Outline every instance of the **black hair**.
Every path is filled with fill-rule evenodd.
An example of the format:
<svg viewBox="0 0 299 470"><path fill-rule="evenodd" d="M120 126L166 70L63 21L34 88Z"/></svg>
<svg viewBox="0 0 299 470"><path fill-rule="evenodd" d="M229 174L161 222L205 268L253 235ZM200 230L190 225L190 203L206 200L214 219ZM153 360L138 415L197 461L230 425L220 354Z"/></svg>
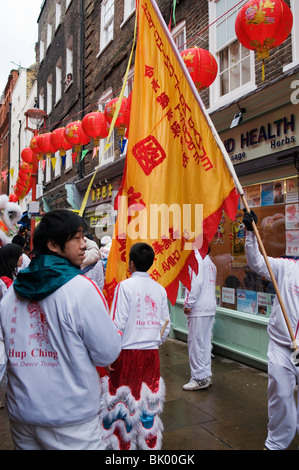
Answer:
<svg viewBox="0 0 299 470"><path fill-rule="evenodd" d="M0 277L5 276L13 280L17 274L17 264L20 257L23 254L22 249L19 245L11 243L4 245L0 248Z"/></svg>
<svg viewBox="0 0 299 470"><path fill-rule="evenodd" d="M26 242L25 238L21 235L20 234L16 234L12 239L11 241L13 244L17 244L18 245L22 248L24 248L24 247L26 243Z"/></svg>
<svg viewBox="0 0 299 470"><path fill-rule="evenodd" d="M149 270L153 263L155 255L152 247L146 243L137 243L131 246L129 256L129 260L134 262L137 271L145 272Z"/></svg>
<svg viewBox="0 0 299 470"><path fill-rule="evenodd" d="M47 245L50 240L58 244L62 251L63 249L64 251L65 243L73 238L80 229L86 232L86 222L76 213L66 209L58 209L47 212L42 218L34 232L33 239L33 255L50 254L54 253L50 250L49 250Z"/></svg>

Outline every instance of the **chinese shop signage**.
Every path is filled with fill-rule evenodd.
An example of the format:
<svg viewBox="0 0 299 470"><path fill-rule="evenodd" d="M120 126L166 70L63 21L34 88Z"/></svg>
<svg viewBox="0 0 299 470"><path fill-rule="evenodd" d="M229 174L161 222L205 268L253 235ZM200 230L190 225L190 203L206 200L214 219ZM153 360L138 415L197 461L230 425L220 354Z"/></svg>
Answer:
<svg viewBox="0 0 299 470"><path fill-rule="evenodd" d="M111 198L113 189L113 186L110 182L109 184L103 185L92 189L91 192L90 196L92 203L98 203L96 202L106 201L106 200Z"/></svg>
<svg viewBox="0 0 299 470"><path fill-rule="evenodd" d="M233 163L237 163L246 161L273 153L292 148L296 146L299 138L296 126L296 116L294 112L294 105L287 110L271 113L267 115L239 126L226 132L221 134L221 138L228 153Z"/></svg>

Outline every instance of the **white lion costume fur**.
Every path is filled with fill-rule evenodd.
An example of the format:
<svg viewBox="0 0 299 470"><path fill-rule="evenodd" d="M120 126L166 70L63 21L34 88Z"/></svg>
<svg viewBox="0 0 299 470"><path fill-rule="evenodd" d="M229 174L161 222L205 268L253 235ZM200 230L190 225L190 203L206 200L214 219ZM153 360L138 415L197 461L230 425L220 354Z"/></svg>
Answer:
<svg viewBox="0 0 299 470"><path fill-rule="evenodd" d="M0 247L9 243L11 243L12 239L18 230L18 223L22 217L23 212L21 208L18 204L14 202L10 202L8 196L3 193L0 197Z"/></svg>

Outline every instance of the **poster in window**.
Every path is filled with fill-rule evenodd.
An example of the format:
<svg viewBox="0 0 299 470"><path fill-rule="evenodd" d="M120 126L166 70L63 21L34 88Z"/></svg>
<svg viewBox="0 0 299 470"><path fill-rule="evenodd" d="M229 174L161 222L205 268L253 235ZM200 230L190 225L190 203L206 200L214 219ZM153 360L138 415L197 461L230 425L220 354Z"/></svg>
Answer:
<svg viewBox="0 0 299 470"><path fill-rule="evenodd" d="M275 296L276 295L263 292L257 292L258 311L257 314L265 317L269 317L271 313Z"/></svg>
<svg viewBox="0 0 299 470"><path fill-rule="evenodd" d="M298 202L298 178L292 178L286 180L286 203Z"/></svg>
<svg viewBox="0 0 299 470"><path fill-rule="evenodd" d="M257 314L258 311L257 306L257 292L253 291L245 290L241 289L237 289L237 310L247 313Z"/></svg>
<svg viewBox="0 0 299 470"><path fill-rule="evenodd" d="M261 186L262 185L258 184L256 185L248 186L244 188L243 189L245 198L249 207L254 207L261 206ZM239 204L239 209L243 209L244 205L241 198L240 197Z"/></svg>
<svg viewBox="0 0 299 470"><path fill-rule="evenodd" d="M235 289L233 288L229 288L223 287L222 290L222 302L225 303L234 304L235 302Z"/></svg>
<svg viewBox="0 0 299 470"><path fill-rule="evenodd" d="M244 255L245 253L245 246L246 230L245 226L243 222L243 215L244 215L243 211L239 211L236 216L236 219L234 223L232 223L232 254L233 256L238 255Z"/></svg>
<svg viewBox="0 0 299 470"><path fill-rule="evenodd" d="M286 255L295 257L299 256L299 231L295 230L289 230L287 231L286 232Z"/></svg>
<svg viewBox="0 0 299 470"><path fill-rule="evenodd" d="M246 187L246 191L244 191L245 196L249 207L256 207L261 205L261 186L259 185L252 185L254 186L250 186Z"/></svg>
<svg viewBox="0 0 299 470"><path fill-rule="evenodd" d="M285 214L285 218L286 230L298 230L299 228L299 205L298 203L294 203L292 204L288 204L286 205Z"/></svg>
<svg viewBox="0 0 299 470"><path fill-rule="evenodd" d="M262 184L262 192L261 196L262 206L266 206L276 204L284 203L284 182L282 179L281 181L277 181L269 183L266 183Z"/></svg>
<svg viewBox="0 0 299 470"><path fill-rule="evenodd" d="M215 286L215 291L216 305L219 306L220 306L221 292L221 287L218 285Z"/></svg>

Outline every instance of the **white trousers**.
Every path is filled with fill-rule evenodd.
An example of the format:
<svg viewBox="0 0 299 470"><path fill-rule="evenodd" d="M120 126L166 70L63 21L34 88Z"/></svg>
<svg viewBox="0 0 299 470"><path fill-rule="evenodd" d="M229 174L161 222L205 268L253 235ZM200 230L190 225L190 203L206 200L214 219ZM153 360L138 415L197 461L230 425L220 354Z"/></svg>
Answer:
<svg viewBox="0 0 299 470"><path fill-rule="evenodd" d="M11 432L15 450L103 450L102 439L100 431L100 427L99 416L87 422L80 424L57 427L48 427L29 425L24 424L13 421L10 422Z"/></svg>
<svg viewBox="0 0 299 470"><path fill-rule="evenodd" d="M291 350L288 348L283 348L278 346L270 340L268 354L268 425L268 434L265 444L268 449L273 450L286 450L296 435L296 430L299 434L299 407L294 395L296 384L299 379L299 368L294 365L291 360Z"/></svg>
<svg viewBox="0 0 299 470"><path fill-rule="evenodd" d="M191 378L199 380L212 376L211 365L211 349L212 331L215 315L209 315L211 316L191 317L187 316L188 328L188 351L191 374Z"/></svg>

